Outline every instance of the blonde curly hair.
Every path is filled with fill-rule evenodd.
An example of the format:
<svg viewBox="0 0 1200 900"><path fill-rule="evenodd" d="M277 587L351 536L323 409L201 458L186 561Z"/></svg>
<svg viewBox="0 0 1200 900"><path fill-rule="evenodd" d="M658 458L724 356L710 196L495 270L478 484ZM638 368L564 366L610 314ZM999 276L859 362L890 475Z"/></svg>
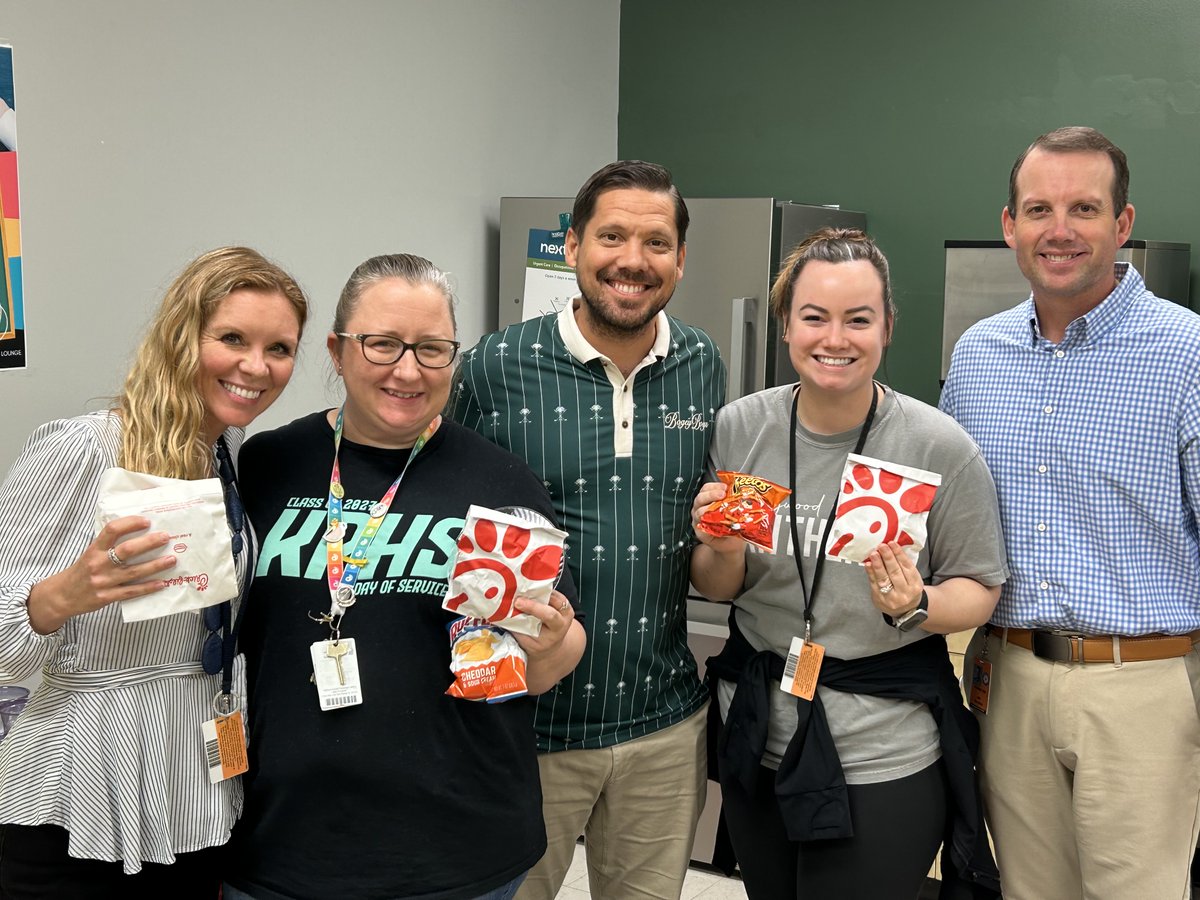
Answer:
<svg viewBox="0 0 1200 900"><path fill-rule="evenodd" d="M290 302L302 333L309 310L305 294L290 274L247 247L224 247L207 252L189 263L171 284L139 348L116 405L124 426L118 464L128 469L166 477L195 479L212 477L211 448L204 433L207 412L197 380L202 333L223 299L236 290L249 290L269 294L281 294Z"/></svg>

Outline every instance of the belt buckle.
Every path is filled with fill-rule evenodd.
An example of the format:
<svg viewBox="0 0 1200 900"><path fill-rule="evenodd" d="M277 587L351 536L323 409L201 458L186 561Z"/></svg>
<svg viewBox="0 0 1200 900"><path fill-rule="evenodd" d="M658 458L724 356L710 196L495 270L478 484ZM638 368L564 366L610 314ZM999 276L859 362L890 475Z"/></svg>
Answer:
<svg viewBox="0 0 1200 900"><path fill-rule="evenodd" d="M1064 662L1071 662L1083 660L1083 636L1037 630L1032 633L1032 651L1036 657L1053 661Z"/></svg>

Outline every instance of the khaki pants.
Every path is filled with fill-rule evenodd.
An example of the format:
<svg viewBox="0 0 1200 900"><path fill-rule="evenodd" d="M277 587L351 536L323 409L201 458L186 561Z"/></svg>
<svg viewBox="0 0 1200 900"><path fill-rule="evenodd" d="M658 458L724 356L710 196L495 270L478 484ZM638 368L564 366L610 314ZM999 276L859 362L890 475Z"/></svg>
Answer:
<svg viewBox="0 0 1200 900"><path fill-rule="evenodd" d="M1189 867L1200 829L1200 717L1197 706L1200 687L1200 659L1195 648L1184 658L1124 663L1061 663L1041 659L995 634L986 638L992 669L989 711L981 717L980 781L1006 900L1180 900L1189 896ZM965 661L968 684L974 659L984 646L982 629L969 646Z"/></svg>
<svg viewBox="0 0 1200 900"><path fill-rule="evenodd" d="M648 736L599 750L569 750L540 754L539 759L548 849L541 861L530 871L517 896L519 900L551 900L557 895L573 857L576 839L585 836L591 896L597 900L628 898L656 898L677 900L689 861L696 825L706 797L706 706L684 721Z"/></svg>

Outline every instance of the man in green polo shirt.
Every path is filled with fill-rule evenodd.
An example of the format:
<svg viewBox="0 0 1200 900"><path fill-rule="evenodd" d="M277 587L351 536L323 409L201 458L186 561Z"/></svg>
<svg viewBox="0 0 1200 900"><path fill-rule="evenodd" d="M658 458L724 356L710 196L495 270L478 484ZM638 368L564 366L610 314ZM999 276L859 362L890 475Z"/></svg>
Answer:
<svg viewBox="0 0 1200 900"><path fill-rule="evenodd" d="M575 672L538 699L537 726L548 851L521 888L521 900L552 900L569 866L577 836L586 835L591 895L678 898L705 794L704 692L685 638L691 503L704 473L712 420L725 395L725 369L709 335L662 312L684 272L688 211L666 168L646 162L621 160L593 174L576 197L564 255L576 271L580 294L559 313L536 318L486 336L464 356L452 405L455 418L527 460L549 488L562 527L568 531L568 561L587 615L588 647Z"/></svg>

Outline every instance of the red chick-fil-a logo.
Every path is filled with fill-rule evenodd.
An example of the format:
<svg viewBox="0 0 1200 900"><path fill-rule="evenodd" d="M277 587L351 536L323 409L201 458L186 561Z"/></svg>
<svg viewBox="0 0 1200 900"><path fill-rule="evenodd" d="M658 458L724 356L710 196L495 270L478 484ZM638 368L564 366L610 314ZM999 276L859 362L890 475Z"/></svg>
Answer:
<svg viewBox="0 0 1200 900"><path fill-rule="evenodd" d="M550 543L531 548L533 534L530 529L515 524L501 524L485 519L477 519L470 534L465 528L458 541L458 557L451 575L451 590L459 591L445 601L444 608L454 612L470 599L484 599L497 603L494 610L485 621L494 622L511 617L518 588L517 573L532 581L547 581L558 574L563 549ZM461 578L471 572L481 573L466 580Z"/></svg>

